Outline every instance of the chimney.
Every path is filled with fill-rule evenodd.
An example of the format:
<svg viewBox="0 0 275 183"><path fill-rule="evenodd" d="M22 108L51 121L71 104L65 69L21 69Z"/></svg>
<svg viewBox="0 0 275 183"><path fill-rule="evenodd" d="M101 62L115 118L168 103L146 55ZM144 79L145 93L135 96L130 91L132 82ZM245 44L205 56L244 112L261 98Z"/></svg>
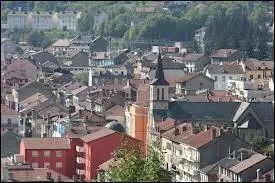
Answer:
<svg viewBox="0 0 275 183"><path fill-rule="evenodd" d="M261 175L260 169L257 169L256 173L257 171L257 181L261 180L260 179L260 173Z"/></svg>
<svg viewBox="0 0 275 183"><path fill-rule="evenodd" d="M231 148L229 146L229 157L231 153Z"/></svg>
<svg viewBox="0 0 275 183"><path fill-rule="evenodd" d="M175 125L174 130L174 136L177 137L175 136L179 135L179 130Z"/></svg>
<svg viewBox="0 0 275 183"><path fill-rule="evenodd" d="M52 180L51 173L52 172L47 172L47 178L48 180Z"/></svg>
<svg viewBox="0 0 275 183"><path fill-rule="evenodd" d="M243 152L241 152L240 162L241 161L243 161Z"/></svg>
<svg viewBox="0 0 275 183"><path fill-rule="evenodd" d="M80 108L79 110L79 118L81 118L82 114L82 110Z"/></svg>
<svg viewBox="0 0 275 183"><path fill-rule="evenodd" d="M187 129L187 127L185 126L184 127L183 125L182 130L184 133Z"/></svg>
<svg viewBox="0 0 275 183"><path fill-rule="evenodd" d="M234 149L233 154L233 159L235 159L236 153Z"/></svg>
<svg viewBox="0 0 275 183"><path fill-rule="evenodd" d="M217 136L217 134L215 133L217 133L215 128L213 128L212 131L212 139L216 138Z"/></svg>

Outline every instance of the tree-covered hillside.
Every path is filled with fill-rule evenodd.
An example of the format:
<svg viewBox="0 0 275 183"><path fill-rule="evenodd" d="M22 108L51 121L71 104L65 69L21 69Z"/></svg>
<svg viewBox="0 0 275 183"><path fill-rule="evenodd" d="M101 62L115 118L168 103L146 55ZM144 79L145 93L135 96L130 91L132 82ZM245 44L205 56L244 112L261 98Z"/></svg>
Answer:
<svg viewBox="0 0 275 183"><path fill-rule="evenodd" d="M140 1L69 1L65 3L58 1L35 1L31 2L25 1L1 1L1 20L5 20L7 12L17 8L19 6L26 10L35 11L55 11L74 10L84 12L78 23L78 32L88 34L88 33L97 35L110 36L115 39L126 41L143 40L191 41L194 41L194 32L203 26L207 26L206 33L206 50L208 53L221 48L234 48L246 51L249 56L261 59L265 58L267 53L267 42L273 42L273 36L269 29L271 23L273 23L274 2L254 1L209 1L205 2L199 1L191 1L188 3L174 4L165 1L165 9L159 9L153 13L138 13L134 10L139 7L150 7L150 2ZM108 16L108 21L101 24L96 30L94 26L95 21L94 16L97 11L104 11Z"/></svg>

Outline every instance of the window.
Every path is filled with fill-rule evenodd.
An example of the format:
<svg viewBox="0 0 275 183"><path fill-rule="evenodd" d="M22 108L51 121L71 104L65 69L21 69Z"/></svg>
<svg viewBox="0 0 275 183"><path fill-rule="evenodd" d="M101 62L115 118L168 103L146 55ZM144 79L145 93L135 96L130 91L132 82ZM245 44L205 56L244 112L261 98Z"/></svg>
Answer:
<svg viewBox="0 0 275 183"><path fill-rule="evenodd" d="M164 88L162 88L162 100L164 100Z"/></svg>
<svg viewBox="0 0 275 183"><path fill-rule="evenodd" d="M203 83L201 82L199 83L200 87L203 86Z"/></svg>
<svg viewBox="0 0 275 183"><path fill-rule="evenodd" d="M258 75L258 79L261 79L261 75Z"/></svg>
<svg viewBox="0 0 275 183"><path fill-rule="evenodd" d="M44 157L51 157L51 155L50 151L44 151Z"/></svg>
<svg viewBox="0 0 275 183"><path fill-rule="evenodd" d="M8 118L8 124L11 125L11 118Z"/></svg>
<svg viewBox="0 0 275 183"><path fill-rule="evenodd" d="M38 163L37 162L33 162L32 164L32 168L38 168Z"/></svg>
<svg viewBox="0 0 275 183"><path fill-rule="evenodd" d="M50 162L44 162L44 168L50 168Z"/></svg>
<svg viewBox="0 0 275 183"><path fill-rule="evenodd" d="M38 157L39 155L38 151L32 151L32 157Z"/></svg>
<svg viewBox="0 0 275 183"><path fill-rule="evenodd" d="M60 151L56 151L56 157L62 157L62 152Z"/></svg>
<svg viewBox="0 0 275 183"><path fill-rule="evenodd" d="M62 162L56 162L56 168L62 168Z"/></svg>
<svg viewBox="0 0 275 183"><path fill-rule="evenodd" d="M222 81L225 81L225 76L222 76Z"/></svg>
<svg viewBox="0 0 275 183"><path fill-rule="evenodd" d="M159 100L159 92L160 92L158 87L157 90L157 100Z"/></svg>
<svg viewBox="0 0 275 183"><path fill-rule="evenodd" d="M253 79L253 75L250 75L250 79Z"/></svg>
<svg viewBox="0 0 275 183"><path fill-rule="evenodd" d="M167 142L166 144L166 148L170 150L171 150L171 146L172 148L171 143Z"/></svg>
<svg viewBox="0 0 275 183"><path fill-rule="evenodd" d="M216 75L215 77L215 81L218 81L218 77Z"/></svg>

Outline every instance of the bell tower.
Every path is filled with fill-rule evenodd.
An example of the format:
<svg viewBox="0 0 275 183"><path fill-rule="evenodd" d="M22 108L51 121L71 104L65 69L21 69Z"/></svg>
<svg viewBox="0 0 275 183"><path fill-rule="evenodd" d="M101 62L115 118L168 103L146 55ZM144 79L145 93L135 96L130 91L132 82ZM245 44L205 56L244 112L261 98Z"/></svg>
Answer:
<svg viewBox="0 0 275 183"><path fill-rule="evenodd" d="M169 83L165 80L162 63L162 60L160 52L159 53L157 63L156 73L155 75L155 79L152 80L150 84L150 110L157 109L168 109L168 102L169 104L168 95L168 91Z"/></svg>

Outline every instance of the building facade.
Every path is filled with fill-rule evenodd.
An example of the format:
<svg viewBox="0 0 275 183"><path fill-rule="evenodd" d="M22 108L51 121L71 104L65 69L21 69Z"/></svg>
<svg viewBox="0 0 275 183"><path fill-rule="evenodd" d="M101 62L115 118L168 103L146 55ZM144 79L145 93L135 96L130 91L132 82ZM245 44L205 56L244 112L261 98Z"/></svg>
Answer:
<svg viewBox="0 0 275 183"><path fill-rule="evenodd" d="M53 29L54 25L53 18L53 12L40 12L39 11L31 13L32 18L32 22L31 27L32 29L43 30L49 30Z"/></svg>
<svg viewBox="0 0 275 183"><path fill-rule="evenodd" d="M80 12L72 11L74 12L64 11L56 14L57 24L57 29L60 30L71 30L76 31L77 27L77 20L80 18L81 14Z"/></svg>

